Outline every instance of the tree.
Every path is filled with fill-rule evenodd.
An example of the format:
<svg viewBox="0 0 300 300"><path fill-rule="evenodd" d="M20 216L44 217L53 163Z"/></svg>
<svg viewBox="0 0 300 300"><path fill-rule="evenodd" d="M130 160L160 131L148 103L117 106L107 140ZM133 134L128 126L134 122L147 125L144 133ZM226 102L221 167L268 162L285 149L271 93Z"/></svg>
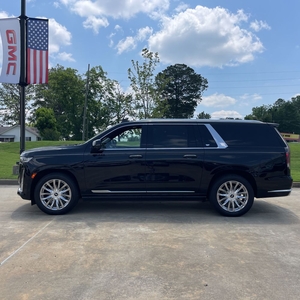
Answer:
<svg viewBox="0 0 300 300"><path fill-rule="evenodd" d="M271 113L272 106L268 105L263 105L261 106L252 108L252 114L248 115L246 115L244 119L249 120L259 120L265 122L272 122L272 111Z"/></svg>
<svg viewBox="0 0 300 300"><path fill-rule="evenodd" d="M122 91L121 90L119 85L118 82L114 81L113 84L114 82L111 98L105 103L106 111L109 115L110 125L116 124L121 122L125 119L134 115L132 107L132 96L131 94L127 94Z"/></svg>
<svg viewBox="0 0 300 300"><path fill-rule="evenodd" d="M160 91L155 81L154 72L156 67L159 62L159 58L158 53L154 53L145 48L142 51L142 56L144 59L142 65L137 61L132 60L132 70L130 67L128 70L128 77L131 83L130 84L133 91L134 108L136 112L136 116L140 119L153 117L156 108L160 99Z"/></svg>
<svg viewBox="0 0 300 300"><path fill-rule="evenodd" d="M91 69L89 76L89 87L87 109L87 113L88 135L89 137L106 128L107 126L122 122L121 121L125 118L132 116L132 96L123 92L119 84L116 80L108 79L106 71L105 73L100 65Z"/></svg>
<svg viewBox="0 0 300 300"><path fill-rule="evenodd" d="M198 103L200 103L202 99L202 94L208 87L207 79L198 74L191 68L184 64L177 64L170 66L156 76L157 85L159 86L162 77L165 82L161 95L162 106L164 106L164 117L169 118L189 118L193 117L195 109Z"/></svg>
<svg viewBox="0 0 300 300"><path fill-rule="evenodd" d="M69 68L66 69L58 64L56 67L49 70L49 78L48 85L38 85L36 89L36 95L34 105L35 108L43 107L52 109L56 120L57 120L57 128L60 133L62 138L68 139L81 140L82 134L82 126L83 110L85 90L85 83L81 77L77 72L77 70Z"/></svg>
<svg viewBox="0 0 300 300"><path fill-rule="evenodd" d="M281 132L291 132L300 133L300 109L299 111L300 103L300 96L299 99L299 103L297 98L292 98L291 102L280 98L272 105L264 105L257 107L252 108L252 114L246 116L245 119L250 119L259 120L265 122L279 123L278 130Z"/></svg>
<svg viewBox="0 0 300 300"><path fill-rule="evenodd" d="M2 124L9 125L15 125L20 123L20 89L19 85L13 84L3 84L0 88L0 105L2 112ZM34 94L34 85L28 85L25 89L25 114L29 113L31 107L29 103L32 99Z"/></svg>
<svg viewBox="0 0 300 300"><path fill-rule="evenodd" d="M58 131L57 130L57 122L54 115L53 109L41 107L42 108L39 108L34 112L35 116L35 120L36 120L34 125L39 131L41 135L44 140L58 140L60 135Z"/></svg>
<svg viewBox="0 0 300 300"><path fill-rule="evenodd" d="M198 114L196 118L199 119L210 119L211 117L211 115L207 113L206 114L203 110L202 112Z"/></svg>

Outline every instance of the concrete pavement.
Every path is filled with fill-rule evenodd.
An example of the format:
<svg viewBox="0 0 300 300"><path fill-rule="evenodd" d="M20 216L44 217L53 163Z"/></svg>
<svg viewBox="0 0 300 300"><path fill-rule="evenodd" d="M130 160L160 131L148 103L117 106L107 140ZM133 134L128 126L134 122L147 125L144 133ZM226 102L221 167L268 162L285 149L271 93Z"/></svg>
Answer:
<svg viewBox="0 0 300 300"><path fill-rule="evenodd" d="M81 203L69 214L62 216L49 216L16 195L17 186L0 185L0 300L22 299L154 299L299 299L300 271L300 189L294 189L290 197L256 200L250 212L240 218L229 218L218 215L208 203L134 203L130 202L98 203L93 202Z"/></svg>

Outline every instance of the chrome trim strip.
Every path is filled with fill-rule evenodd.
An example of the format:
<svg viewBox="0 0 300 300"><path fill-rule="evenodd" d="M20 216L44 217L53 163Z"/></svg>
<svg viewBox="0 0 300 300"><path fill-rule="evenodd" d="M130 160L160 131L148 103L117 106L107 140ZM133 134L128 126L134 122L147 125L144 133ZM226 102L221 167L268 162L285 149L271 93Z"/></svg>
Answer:
<svg viewBox="0 0 300 300"><path fill-rule="evenodd" d="M103 190L92 190L93 193L98 193L96 194L103 193L112 193L116 194L121 193L146 193L146 191L119 191Z"/></svg>
<svg viewBox="0 0 300 300"><path fill-rule="evenodd" d="M283 190L272 190L267 192L270 193L277 193L286 192L290 192L293 190L291 189L285 189Z"/></svg>
<svg viewBox="0 0 300 300"><path fill-rule="evenodd" d="M228 145L226 143L214 128L209 124L204 124L207 128L216 142L218 146L218 148L224 149L228 147ZM209 149L209 147L208 147L204 149ZM212 150L215 147L211 147Z"/></svg>
<svg viewBox="0 0 300 300"><path fill-rule="evenodd" d="M195 193L195 191L147 191L147 193Z"/></svg>
<svg viewBox="0 0 300 300"><path fill-rule="evenodd" d="M102 194L109 193L115 194L126 193L195 193L195 191L120 191L102 190L92 190L92 193Z"/></svg>

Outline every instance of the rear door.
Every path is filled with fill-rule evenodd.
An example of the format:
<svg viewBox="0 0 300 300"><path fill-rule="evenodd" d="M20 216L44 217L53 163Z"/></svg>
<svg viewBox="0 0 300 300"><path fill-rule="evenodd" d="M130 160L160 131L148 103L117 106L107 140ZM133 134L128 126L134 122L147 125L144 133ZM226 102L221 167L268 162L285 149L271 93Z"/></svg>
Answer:
<svg viewBox="0 0 300 300"><path fill-rule="evenodd" d="M168 195L181 195L185 194L192 195L199 192L202 172L204 149L199 147L199 142L196 130L196 125L192 124L178 123L157 123L148 124L148 139L146 154L146 161L147 171L146 180L148 193L164 193Z"/></svg>

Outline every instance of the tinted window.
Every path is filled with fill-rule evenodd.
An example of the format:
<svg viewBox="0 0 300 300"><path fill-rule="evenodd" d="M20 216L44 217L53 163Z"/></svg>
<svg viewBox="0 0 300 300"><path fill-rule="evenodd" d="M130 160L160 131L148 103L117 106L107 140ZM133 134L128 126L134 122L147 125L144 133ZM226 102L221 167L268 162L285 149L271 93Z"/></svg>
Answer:
<svg viewBox="0 0 300 300"><path fill-rule="evenodd" d="M138 126L134 126L136 127L131 127L121 128L109 134L108 137L109 138L105 144L106 149L107 148L139 148L141 144L142 128Z"/></svg>
<svg viewBox="0 0 300 300"><path fill-rule="evenodd" d="M196 147L196 141L195 137L194 126L180 125L154 125L149 127L149 147L158 148L177 148Z"/></svg>
<svg viewBox="0 0 300 300"><path fill-rule="evenodd" d="M199 125L198 128L201 139L199 140L201 141L200 144L201 147L217 147L217 145L214 139L211 134L208 130L206 126L202 125Z"/></svg>
<svg viewBox="0 0 300 300"><path fill-rule="evenodd" d="M224 140L228 146L253 146L257 147L270 146L283 146L282 141L274 127L266 124L240 123L212 123L211 124Z"/></svg>

